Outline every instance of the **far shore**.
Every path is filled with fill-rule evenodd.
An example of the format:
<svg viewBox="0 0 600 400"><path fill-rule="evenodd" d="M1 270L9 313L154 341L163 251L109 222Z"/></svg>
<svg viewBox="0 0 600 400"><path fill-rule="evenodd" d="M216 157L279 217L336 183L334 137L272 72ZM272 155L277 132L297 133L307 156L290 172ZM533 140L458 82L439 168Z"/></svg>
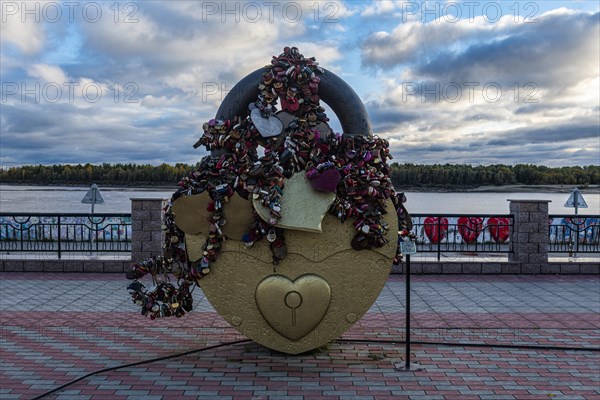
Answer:
<svg viewBox="0 0 600 400"><path fill-rule="evenodd" d="M569 193L578 185L516 185L509 185L493 186L495 185L466 187L462 186L415 186L397 187L396 190L403 192L437 192L446 193L456 192L507 193ZM138 190L161 191L176 191L178 186L174 185L158 184L160 185L137 185L133 186L117 185L98 185L104 190ZM8 187L17 187L21 186L30 187L44 187L48 190L54 190L53 187L59 188L63 187L82 188L86 188L89 186L70 184L45 184L23 183L0 183L1 186ZM593 194L600 193L600 185L590 185L578 187L582 193L589 193Z"/></svg>
<svg viewBox="0 0 600 400"><path fill-rule="evenodd" d="M508 185L496 186L490 185L486 186L466 187L434 187L430 186L401 188L403 191L410 192L456 192L507 193L569 193L578 185L518 185ZM600 185L589 185L584 187L579 187L581 193L586 193L591 194L600 193Z"/></svg>

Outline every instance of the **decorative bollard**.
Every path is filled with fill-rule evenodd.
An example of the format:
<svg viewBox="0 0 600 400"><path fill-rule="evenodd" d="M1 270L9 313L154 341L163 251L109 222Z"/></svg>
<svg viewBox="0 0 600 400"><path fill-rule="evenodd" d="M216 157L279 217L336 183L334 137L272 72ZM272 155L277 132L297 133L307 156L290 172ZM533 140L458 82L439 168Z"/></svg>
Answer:
<svg viewBox="0 0 600 400"><path fill-rule="evenodd" d="M193 147L203 146L212 153L202 160L198 169L182 180L165 211L163 256L134 265L128 276L133 281L129 288L133 300L142 307L142 314L155 318L162 316L181 316L191 309L191 290L198 285L219 314L242 334L272 349L293 354L305 352L323 345L341 335L367 312L384 286L397 252L397 198L388 175L388 142L372 135L369 118L360 99L348 85L332 73L319 67L314 58L306 58L293 46L274 58L270 65L247 76L228 93L214 119L203 125L204 134ZM345 134L334 134L327 123L328 119L319 103L321 99L328 103L341 122ZM147 289L139 279L148 273L153 276L153 286ZM177 286L169 281L170 273L177 278Z"/></svg>

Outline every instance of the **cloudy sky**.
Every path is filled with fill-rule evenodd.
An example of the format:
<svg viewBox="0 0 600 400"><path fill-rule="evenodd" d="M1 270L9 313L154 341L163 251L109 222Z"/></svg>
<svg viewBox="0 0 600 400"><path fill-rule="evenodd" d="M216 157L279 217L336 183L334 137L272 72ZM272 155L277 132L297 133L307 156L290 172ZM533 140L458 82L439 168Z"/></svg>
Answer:
<svg viewBox="0 0 600 400"><path fill-rule="evenodd" d="M25 164L128 162L141 163L196 163L205 153L192 147L201 133L201 123L213 117L223 97L243 76L265 65L287 45L297 46L306 57L315 56L321 65L345 79L363 99L372 120L375 133L390 140L395 161L422 163L514 164L524 162L551 166L600 164L600 77L599 10L597 1L534 1L512 2L470 1L256 1L240 2L202 1L28 1L1 1L1 63L0 164L7 166ZM331 115L333 129L340 131L337 119Z"/></svg>

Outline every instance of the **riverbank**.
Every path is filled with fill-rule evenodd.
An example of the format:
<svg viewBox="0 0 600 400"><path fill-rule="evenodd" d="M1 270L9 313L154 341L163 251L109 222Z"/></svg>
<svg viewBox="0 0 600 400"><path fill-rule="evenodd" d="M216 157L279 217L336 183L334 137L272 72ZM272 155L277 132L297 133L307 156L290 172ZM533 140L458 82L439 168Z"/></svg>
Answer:
<svg viewBox="0 0 600 400"><path fill-rule="evenodd" d="M510 192L516 192L531 193L535 192L556 193L570 193L577 185L504 185L502 186L482 186L470 191L477 192L499 192L503 193ZM589 185L585 187L583 186L579 188L582 193L600 193L600 185Z"/></svg>
<svg viewBox="0 0 600 400"><path fill-rule="evenodd" d="M570 193L577 185L509 185L493 186L489 186L479 186L467 187L459 186L455 187L445 186L411 186L399 188L399 190L407 192L428 192L451 193L459 192L480 193ZM596 194L600 193L600 185L579 186L580 191L585 194Z"/></svg>

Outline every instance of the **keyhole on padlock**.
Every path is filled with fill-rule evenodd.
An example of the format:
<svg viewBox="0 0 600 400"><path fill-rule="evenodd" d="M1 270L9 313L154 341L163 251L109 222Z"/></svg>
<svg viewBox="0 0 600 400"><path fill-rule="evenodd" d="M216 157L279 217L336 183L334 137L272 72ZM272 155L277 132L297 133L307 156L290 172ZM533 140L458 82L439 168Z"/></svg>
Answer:
<svg viewBox="0 0 600 400"><path fill-rule="evenodd" d="M302 302L302 297L299 293L295 291L291 291L286 295L284 300L287 307L291 308L292 310L292 326L296 326L296 309L301 306Z"/></svg>

